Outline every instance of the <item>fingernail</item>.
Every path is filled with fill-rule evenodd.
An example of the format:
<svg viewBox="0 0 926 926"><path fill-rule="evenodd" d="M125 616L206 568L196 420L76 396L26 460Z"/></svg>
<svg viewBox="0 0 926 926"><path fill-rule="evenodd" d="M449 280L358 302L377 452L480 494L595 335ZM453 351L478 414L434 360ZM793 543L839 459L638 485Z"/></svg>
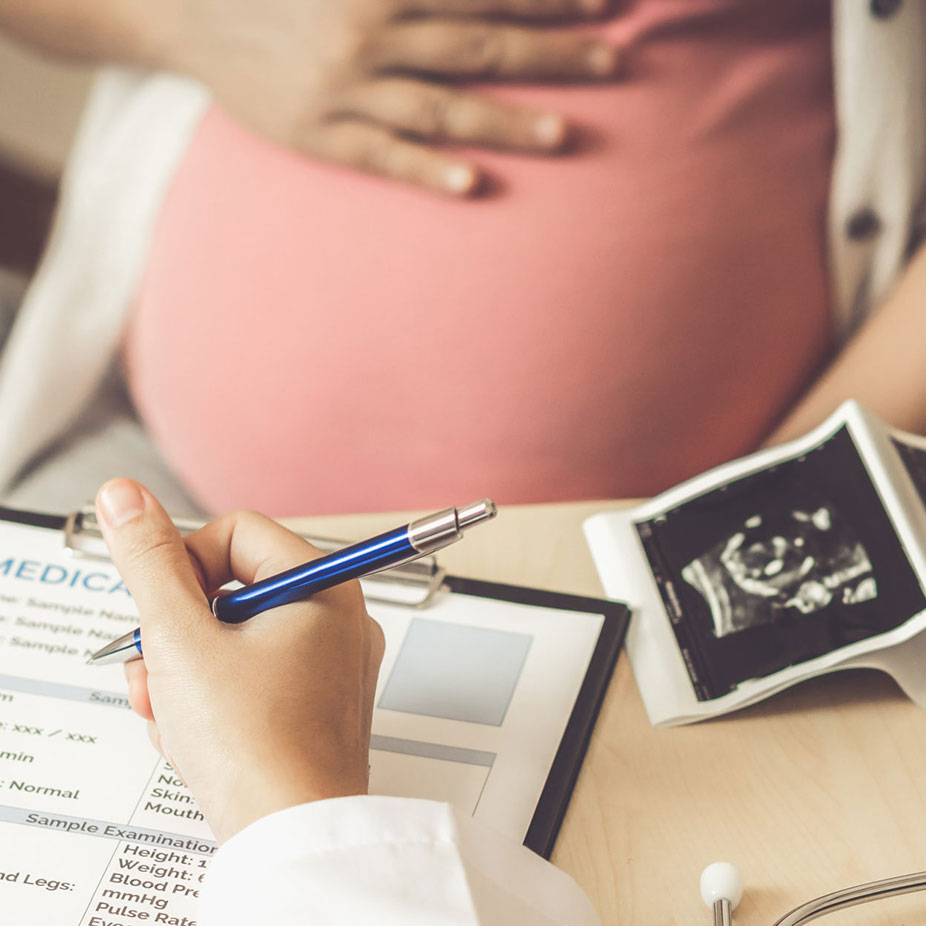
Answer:
<svg viewBox="0 0 926 926"><path fill-rule="evenodd" d="M597 15L603 12L607 6L609 0L579 0L581 9L586 13L592 15Z"/></svg>
<svg viewBox="0 0 926 926"><path fill-rule="evenodd" d="M552 147L561 144L565 137L566 125L564 119L556 114L547 114L537 118L534 122L533 131L536 139L546 146Z"/></svg>
<svg viewBox="0 0 926 926"><path fill-rule="evenodd" d="M617 48L611 45L600 43L595 43L590 45L586 53L586 63L592 73L604 76L611 75L616 71L619 59L619 53Z"/></svg>
<svg viewBox="0 0 926 926"><path fill-rule="evenodd" d="M145 506L144 497L135 483L128 480L115 480L106 484L100 491L98 497L99 509L107 524L111 527L119 527L141 514Z"/></svg>
<svg viewBox="0 0 926 926"><path fill-rule="evenodd" d="M475 175L473 171L470 167L463 165L454 165L447 169L444 174L443 181L445 189L452 193L459 194L467 192L472 189L475 181Z"/></svg>

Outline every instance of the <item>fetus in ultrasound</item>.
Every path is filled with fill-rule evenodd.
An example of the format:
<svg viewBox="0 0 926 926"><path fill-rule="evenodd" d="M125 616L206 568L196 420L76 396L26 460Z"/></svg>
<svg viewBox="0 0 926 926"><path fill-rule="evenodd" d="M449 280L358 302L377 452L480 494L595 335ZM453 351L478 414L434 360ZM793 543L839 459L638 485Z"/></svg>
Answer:
<svg viewBox="0 0 926 926"><path fill-rule="evenodd" d="M752 514L728 537L690 562L682 571L683 578L703 596L710 610L715 638L724 637L747 629L815 613L829 607L848 607L877 597L877 583L865 548L830 505L796 507L783 505L779 510Z"/></svg>

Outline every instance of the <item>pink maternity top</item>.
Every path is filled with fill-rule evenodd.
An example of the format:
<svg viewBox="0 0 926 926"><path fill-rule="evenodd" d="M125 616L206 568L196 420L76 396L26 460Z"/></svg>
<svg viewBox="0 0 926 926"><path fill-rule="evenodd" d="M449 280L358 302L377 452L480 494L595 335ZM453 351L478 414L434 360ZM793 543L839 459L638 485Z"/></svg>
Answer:
<svg viewBox="0 0 926 926"><path fill-rule="evenodd" d="M217 109L207 113L163 205L124 349L130 386L138 408L169 462L206 507L217 510L247 505L276 515L439 507L489 495L503 503L650 495L696 472L753 448L813 376L829 350L824 222L834 138L828 0L630 0L596 30L629 49L627 75L605 86L487 88L484 92L562 112L584 130L587 142L578 153L552 159L472 152L501 183L494 196L471 202L452 201L300 157L249 135Z"/></svg>

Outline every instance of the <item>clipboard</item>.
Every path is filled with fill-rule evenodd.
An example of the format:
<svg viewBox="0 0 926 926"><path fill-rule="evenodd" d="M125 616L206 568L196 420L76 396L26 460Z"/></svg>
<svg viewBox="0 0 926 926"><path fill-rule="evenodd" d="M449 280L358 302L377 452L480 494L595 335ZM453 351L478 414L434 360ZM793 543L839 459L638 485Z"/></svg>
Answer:
<svg viewBox="0 0 926 926"><path fill-rule="evenodd" d="M433 555L426 555L363 579L365 595L368 599L414 607L426 607L440 588L446 574ZM108 561L108 556L94 507L87 505L73 512L65 518L60 526L63 531L65 547L75 554ZM323 552L331 552L347 545L347 541L296 531L299 535ZM183 536L203 526L205 521L173 517L173 522ZM31 517L31 513L11 512ZM0 518L5 510L0 508Z"/></svg>
<svg viewBox="0 0 926 926"><path fill-rule="evenodd" d="M371 791L429 798L418 790L444 785L442 777L475 801L473 813L504 831L526 821L517 838L544 858L552 852L627 627L628 611L622 603L447 575L433 558L415 573L379 583L385 588L402 587L398 600L383 598L369 608L386 631L387 649L374 716ZM0 872L11 870L14 843L18 858L28 856L30 840L35 842L37 857L46 858L63 839L57 832L48 846L43 828L95 828L94 837L113 829L107 853L139 852L132 839L190 844L192 861L215 850L204 822L184 818L177 808L189 808L170 767L151 752L142 726L125 708L120 667L77 667L82 614L91 614L94 593L106 598L106 620L121 616L112 599L123 601L122 610L135 610L113 567L101 559L99 531L86 511L58 516L0 508L0 759L18 754L14 748L27 742L35 755L27 770L0 768L0 830L13 825L15 838L0 838ZM478 660L511 671L525 638L531 634L501 718L488 716L499 704L497 677L486 675L474 703L444 705L429 701L423 713L413 703L422 697L402 663L414 664L415 646L432 646L436 635L452 636L452 660L465 662L475 637ZM11 655L3 630L4 611L16 588L27 590L29 604L53 616L20 619L23 649ZM118 739L118 752L84 775L78 744ZM115 791L134 775L145 787L125 797L127 810L119 817ZM104 868L93 891L112 890L112 868ZM119 781L100 781L99 768L120 767ZM31 740L16 740L13 727L43 731ZM41 781L41 786L10 792L9 782ZM67 633L74 656L67 662L58 651ZM401 789L374 790L379 766L380 784L397 781ZM182 897L171 899L171 912L185 916ZM120 727L118 738L97 733L113 723ZM128 756L126 744L133 738L145 744ZM562 725L543 726L559 710ZM0 904L11 888L0 879ZM536 750L530 739L534 727L541 731ZM388 656L390 638L398 640L397 626L402 640ZM32 711L29 722L17 722L16 715ZM97 639L84 641L85 652L97 647ZM496 643L505 658L492 663ZM69 603L58 618L55 601ZM54 582L39 581L52 567ZM505 744L514 729L517 748ZM92 909L93 897L83 900L83 910ZM45 566L50 549L59 559ZM25 597L16 614L25 613Z"/></svg>
<svg viewBox="0 0 926 926"><path fill-rule="evenodd" d="M546 859L550 857L593 732L594 726L624 640L630 613L628 608L623 602L553 592L527 587L490 582L454 576L445 576L444 583L452 592L521 603L539 607L602 615L603 621L600 634L558 748L523 844Z"/></svg>

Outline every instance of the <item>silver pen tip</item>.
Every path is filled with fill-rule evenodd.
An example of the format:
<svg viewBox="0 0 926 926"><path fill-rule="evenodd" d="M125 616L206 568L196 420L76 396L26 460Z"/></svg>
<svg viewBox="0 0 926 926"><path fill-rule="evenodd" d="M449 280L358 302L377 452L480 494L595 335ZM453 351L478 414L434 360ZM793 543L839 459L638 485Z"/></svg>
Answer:
<svg viewBox="0 0 926 926"><path fill-rule="evenodd" d="M457 509L457 516L458 528L462 530L472 525L494 517L497 513L497 507L491 499L485 498Z"/></svg>
<svg viewBox="0 0 926 926"><path fill-rule="evenodd" d="M132 631L112 641L90 656L86 664L99 665L128 661L140 657L134 638L136 632Z"/></svg>

